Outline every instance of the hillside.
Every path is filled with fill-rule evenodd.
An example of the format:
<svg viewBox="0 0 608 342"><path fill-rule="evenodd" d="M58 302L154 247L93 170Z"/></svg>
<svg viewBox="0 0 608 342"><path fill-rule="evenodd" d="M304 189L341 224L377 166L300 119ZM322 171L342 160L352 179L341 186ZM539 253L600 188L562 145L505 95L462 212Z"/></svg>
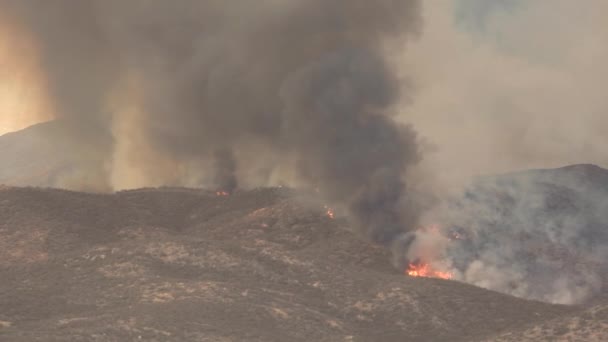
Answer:
<svg viewBox="0 0 608 342"><path fill-rule="evenodd" d="M488 341L499 342L556 341L589 342L602 342L608 340L608 304L598 305L581 312L556 318L549 321L531 325L523 329L516 329L492 338Z"/></svg>
<svg viewBox="0 0 608 342"><path fill-rule="evenodd" d="M592 165L573 165L558 169L532 170L480 178L473 182L462 195L451 200L443 209L440 220L446 224L447 234L455 234L459 238L451 244L447 252L456 272L460 272L464 281L491 289L525 298L565 304L584 303L606 294L605 284L608 267L608 170Z"/></svg>
<svg viewBox="0 0 608 342"><path fill-rule="evenodd" d="M53 190L5 187L0 192L0 341L399 341L476 341L534 323L543 323L580 309L519 299L456 282L433 279L411 278L392 268L387 251L355 236L341 220L329 218L321 208L302 195L286 189L263 189L241 192L225 198L203 190L171 189L148 189L102 195Z"/></svg>
<svg viewBox="0 0 608 342"><path fill-rule="evenodd" d="M0 136L0 158L3 162L0 168L0 184L4 184L16 186L52 186L57 184L60 177L70 170L73 163L67 155L63 153L61 148L55 141L54 136L59 133L60 126L53 122L48 122L29 127L21 131L10 133Z"/></svg>

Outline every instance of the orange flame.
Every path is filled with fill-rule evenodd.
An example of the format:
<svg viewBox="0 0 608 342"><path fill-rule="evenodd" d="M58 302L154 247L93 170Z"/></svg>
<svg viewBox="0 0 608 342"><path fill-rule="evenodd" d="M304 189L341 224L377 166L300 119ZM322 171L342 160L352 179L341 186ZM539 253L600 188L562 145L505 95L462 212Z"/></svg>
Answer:
<svg viewBox="0 0 608 342"><path fill-rule="evenodd" d="M325 210L326 208L326 213L329 218L331 219L335 219L335 213L333 209L327 206L324 206Z"/></svg>
<svg viewBox="0 0 608 342"><path fill-rule="evenodd" d="M409 276L416 277L441 278L439 279L452 279L453 275L449 272L438 271L433 269L428 263L422 263L410 263L407 268L406 272Z"/></svg>
<svg viewBox="0 0 608 342"><path fill-rule="evenodd" d="M217 191L216 194L218 196L229 196L230 194L228 192L224 191Z"/></svg>

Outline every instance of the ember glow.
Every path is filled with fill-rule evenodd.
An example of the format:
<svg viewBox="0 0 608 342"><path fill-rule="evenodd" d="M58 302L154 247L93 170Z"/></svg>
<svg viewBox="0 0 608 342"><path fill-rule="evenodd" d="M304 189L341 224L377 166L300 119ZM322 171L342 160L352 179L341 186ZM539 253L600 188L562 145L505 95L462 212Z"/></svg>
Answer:
<svg viewBox="0 0 608 342"><path fill-rule="evenodd" d="M327 206L324 206L324 208L326 211L327 216L331 219L335 219L335 213L333 209Z"/></svg>
<svg viewBox="0 0 608 342"><path fill-rule="evenodd" d="M449 236L450 239L453 240L464 240L464 236L460 233L456 231L450 231Z"/></svg>
<svg viewBox="0 0 608 342"><path fill-rule="evenodd" d="M421 262L417 262L415 263L410 263L407 268L406 272L409 276L416 277L441 278L439 279L452 279L453 275L449 272L445 272L434 270L429 264Z"/></svg>
<svg viewBox="0 0 608 342"><path fill-rule="evenodd" d="M231 195L228 192L224 191L217 191L216 194L217 196L221 196L223 197Z"/></svg>

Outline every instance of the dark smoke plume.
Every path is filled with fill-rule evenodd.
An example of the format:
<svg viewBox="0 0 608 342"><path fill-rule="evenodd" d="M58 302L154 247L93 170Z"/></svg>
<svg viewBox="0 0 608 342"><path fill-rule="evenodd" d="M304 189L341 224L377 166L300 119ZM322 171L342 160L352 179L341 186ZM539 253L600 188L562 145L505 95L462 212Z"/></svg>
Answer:
<svg viewBox="0 0 608 342"><path fill-rule="evenodd" d="M148 164L139 166L150 179L168 179L179 184L170 168L157 167L153 161L164 159L179 165L196 165L203 174L210 165L214 187L233 191L249 169L262 169L251 156L259 156L258 163L274 163L273 168L266 167L268 181L274 168L295 165L293 172L299 183L318 188L329 203L346 209L355 224L378 241L387 241L416 223L416 211L411 207L403 174L419 159L415 133L411 129L395 122L391 115L403 92L402 85L389 61L389 49L418 31L420 20L420 3L412 0L271 0L249 1L201 0L166 1L162 0L68 0L42 1L0 0L0 10L17 19L36 41L57 115L65 124L65 133L57 139L65 143L67 153L78 155L87 171L88 183L97 182L97 189L112 188L108 164L116 163L115 145L126 138L132 146L132 160L147 160ZM126 136L117 134L113 126L128 114L116 114L107 103L129 79L134 80L139 115L129 120Z"/></svg>

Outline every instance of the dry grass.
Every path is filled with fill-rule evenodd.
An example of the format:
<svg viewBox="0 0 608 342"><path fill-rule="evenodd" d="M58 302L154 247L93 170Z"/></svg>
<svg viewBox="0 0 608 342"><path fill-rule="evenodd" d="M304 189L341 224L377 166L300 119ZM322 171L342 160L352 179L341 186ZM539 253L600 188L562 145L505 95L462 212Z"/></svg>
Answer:
<svg viewBox="0 0 608 342"><path fill-rule="evenodd" d="M328 219L321 205L311 205L287 190L261 189L219 198L206 191L182 189L149 189L109 195L80 194L65 191L9 188L0 193L0 339L13 342L40 341L320 341L476 341L530 323L540 323L574 311L570 308L526 301L453 282L405 277L390 266L390 254L383 248L373 245L352 233L341 219Z"/></svg>

